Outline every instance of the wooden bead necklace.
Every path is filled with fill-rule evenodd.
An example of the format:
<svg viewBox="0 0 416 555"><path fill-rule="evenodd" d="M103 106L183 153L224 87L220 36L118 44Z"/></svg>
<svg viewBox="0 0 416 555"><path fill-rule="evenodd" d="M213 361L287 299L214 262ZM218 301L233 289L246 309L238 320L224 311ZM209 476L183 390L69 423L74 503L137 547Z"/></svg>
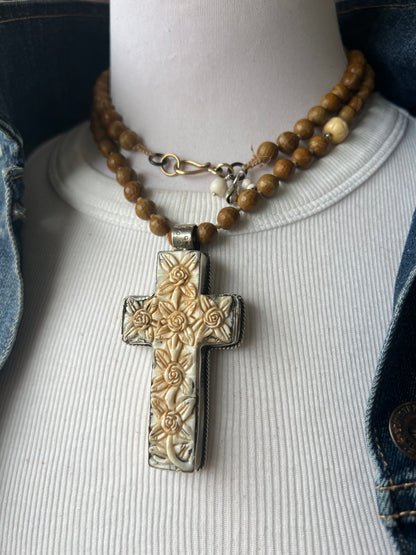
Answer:
<svg viewBox="0 0 416 555"><path fill-rule="evenodd" d="M149 221L150 229L155 235L168 237L174 250L158 252L156 293L148 297L131 296L124 299L122 314L122 339L130 345L147 345L153 347L153 356L148 458L150 466L161 469L188 472L201 469L205 461L208 427L207 409L208 405L209 379L207 359L208 349L214 347L230 348L238 346L243 335L244 305L239 295L214 295L207 292L209 257L199 250L199 245L209 244L215 239L218 229L230 230L238 221L240 211L253 212L260 197L271 198L278 188L280 181L289 181L297 170L307 170L314 160L326 155L330 147L344 141L349 131L349 126L360 111L374 88L374 73L361 52L355 50L348 53L348 67L339 84L321 99L320 104L310 109L306 117L295 124L293 130L281 133L275 142L263 142L248 162L211 164L181 159L173 153L162 154L153 152L140 142L136 133L126 127L120 114L115 111L109 93L109 71L102 72L94 87L94 100L91 118L91 129L101 154L107 158L107 165L123 188L126 199L134 204L137 217ZM224 197L229 204L219 211L216 225L209 222L171 227L168 221L158 213L153 201L142 196L143 187L120 149L143 152L167 177L208 172L216 176L210 185L212 193ZM274 161L273 173L264 173L254 185L247 176L248 170ZM321 134L315 134L315 127L322 128ZM288 156L276 160L279 152Z"/></svg>
<svg viewBox="0 0 416 555"><path fill-rule="evenodd" d="M335 145L344 141L348 134L350 125L369 97L374 87L374 70L367 64L362 51L355 50L348 52L348 66L339 84L335 85L330 92L323 96L319 105L311 108L306 117L295 123L293 130L281 133L275 142L265 141L259 146L251 159L244 164L221 163L215 166L210 163L203 164L189 160L182 160L173 153L162 154L153 152L142 143L135 132L127 128L122 117L114 108L109 93L109 70L104 71L98 78L94 87L94 98L91 116L91 129L100 153L107 158L107 166L116 176L117 181L123 186L126 199L134 204L138 218L149 220L150 231L159 236L167 235L171 243L171 227L167 219L159 214L153 201L142 196L143 189L128 161L118 150L138 151L147 155L152 164L159 167L164 175L171 177L178 175L186 176L208 171L216 176L210 187L214 194L225 197L233 205L225 207L219 211L216 225L205 221L197 226L197 238L202 245L211 243L216 237L218 229L230 229L238 222L240 209L248 213L255 209L260 196L267 198L272 197L278 189L279 181L288 182L295 174L295 170L307 170L315 159L323 157L328 153L331 144ZM247 178L247 170L262 164L269 164L277 158L279 152L292 156L278 159L274 164L273 172L262 175L254 186ZM322 128L322 133L314 135L316 127ZM173 163L173 169L169 171L167 166ZM305 146L299 146L301 141L305 141Z"/></svg>

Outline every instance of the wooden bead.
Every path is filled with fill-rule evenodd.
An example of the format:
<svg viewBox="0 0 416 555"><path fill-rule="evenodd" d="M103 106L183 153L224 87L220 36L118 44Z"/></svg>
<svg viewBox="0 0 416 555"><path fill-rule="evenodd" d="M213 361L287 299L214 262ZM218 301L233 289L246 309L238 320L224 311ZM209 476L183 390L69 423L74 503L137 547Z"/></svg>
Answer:
<svg viewBox="0 0 416 555"><path fill-rule="evenodd" d="M112 153L116 153L118 150L118 146L114 142L107 138L99 142L98 147L100 154L106 158Z"/></svg>
<svg viewBox="0 0 416 555"><path fill-rule="evenodd" d="M197 230L197 237L199 242L204 245L209 244L213 242L217 236L218 231L216 226L209 222L205 222L198 225Z"/></svg>
<svg viewBox="0 0 416 555"><path fill-rule="evenodd" d="M285 181L289 180L293 175L295 171L295 167L294 163L290 160L284 158L277 161L274 166L273 173L278 180Z"/></svg>
<svg viewBox="0 0 416 555"><path fill-rule="evenodd" d="M239 207L243 210L247 212L253 211L255 208L259 198L259 193L254 189L246 189L241 192L238 196L237 201Z"/></svg>
<svg viewBox="0 0 416 555"><path fill-rule="evenodd" d="M153 214L150 218L149 225L150 231L154 234L158 236L164 236L168 234L171 228L167 220L162 216L157 214Z"/></svg>
<svg viewBox="0 0 416 555"><path fill-rule="evenodd" d="M139 197L136 202L135 209L136 215L140 218L144 220L149 220L152 215L156 213L156 206L152 200L141 197Z"/></svg>
<svg viewBox="0 0 416 555"><path fill-rule="evenodd" d="M352 108L358 113L360 112L364 104L362 99L356 95L350 101L348 105Z"/></svg>
<svg viewBox="0 0 416 555"><path fill-rule="evenodd" d="M268 163L276 157L278 153L278 147L275 143L268 141L261 143L257 150L257 156L261 159L263 163Z"/></svg>
<svg viewBox="0 0 416 555"><path fill-rule="evenodd" d="M109 110L113 109L113 106L110 100L102 97L98 98L95 97L94 100L93 106L96 111L100 114L107 110Z"/></svg>
<svg viewBox="0 0 416 555"><path fill-rule="evenodd" d="M294 133L301 139L308 139L312 137L314 132L314 124L309 120L305 118L303 119L298 120L294 126Z"/></svg>
<svg viewBox="0 0 416 555"><path fill-rule="evenodd" d="M348 64L357 63L365 64L366 62L364 55L360 50L352 50L348 52Z"/></svg>
<svg viewBox="0 0 416 555"><path fill-rule="evenodd" d="M334 144L338 144L344 141L347 136L348 136L349 132L349 128L346 122L340 117L334 117L329 120L325 125L323 129L323 133L332 135L330 140Z"/></svg>
<svg viewBox="0 0 416 555"><path fill-rule="evenodd" d="M140 182L131 180L124 185L124 194L126 199L130 202L131 202L135 203L139 197L142 190L142 185Z"/></svg>
<svg viewBox="0 0 416 555"><path fill-rule="evenodd" d="M122 166L117 169L116 174L116 180L117 180L119 184L123 186L127 184L128 182L133 180L135 176L135 173L133 169L128 166Z"/></svg>
<svg viewBox="0 0 416 555"><path fill-rule="evenodd" d="M122 155L119 153L112 153L108 156L107 161L107 166L112 172L116 173L119 167L128 165L127 159Z"/></svg>
<svg viewBox="0 0 416 555"><path fill-rule="evenodd" d="M134 147L138 142L138 138L137 134L133 131L129 129L127 129L123 131L119 137L119 143L121 147L122 148L126 150L132 150Z"/></svg>
<svg viewBox="0 0 416 555"><path fill-rule="evenodd" d="M272 197L278 188L279 184L278 178L271 174L265 174L259 178L256 185L258 192L266 197Z"/></svg>
<svg viewBox="0 0 416 555"><path fill-rule="evenodd" d="M313 123L318 126L322 126L328 121L329 117L329 113L321 106L316 106L312 108L311 108L308 113L308 119Z"/></svg>
<svg viewBox="0 0 416 555"><path fill-rule="evenodd" d="M310 153L317 157L322 157L327 153L329 145L329 141L323 136L318 135L313 137L309 140L308 149Z"/></svg>
<svg viewBox="0 0 416 555"><path fill-rule="evenodd" d="M366 86L362 86L357 93L356 96L362 99L364 103L370 96L372 92L370 88Z"/></svg>
<svg viewBox="0 0 416 555"><path fill-rule="evenodd" d="M356 114L355 110L351 107L347 105L342 108L338 115L349 125L351 124L356 115Z"/></svg>
<svg viewBox="0 0 416 555"><path fill-rule="evenodd" d="M311 165L313 161L313 157L311 153L305 148L302 147L295 150L292 155L292 162L298 167L302 169L307 169Z"/></svg>
<svg viewBox="0 0 416 555"><path fill-rule="evenodd" d="M119 138L121 134L126 128L126 127L121 121L117 120L112 122L111 122L109 126L107 127L108 135L112 140L117 141L118 141Z"/></svg>
<svg viewBox="0 0 416 555"><path fill-rule="evenodd" d="M229 229L233 227L237 223L239 219L239 211L233 207L229 206L230 207L225 207L220 210L217 216L218 225L224 229Z"/></svg>
<svg viewBox="0 0 416 555"><path fill-rule="evenodd" d="M107 127L109 126L111 122L116 121L121 121L122 117L119 113L114 110L110 109L103 112L101 116L101 120L104 126Z"/></svg>
<svg viewBox="0 0 416 555"><path fill-rule="evenodd" d="M346 86L349 90L353 91L358 90L361 84L361 81L359 77L355 74L348 71L342 76L341 83Z"/></svg>
<svg viewBox="0 0 416 555"><path fill-rule="evenodd" d="M342 105L342 102L339 97L332 93L328 93L322 97L321 102L320 100L320 105L328 111L328 112L333 113L339 111Z"/></svg>
<svg viewBox="0 0 416 555"><path fill-rule="evenodd" d="M365 68L364 64L355 62L351 63L350 63L346 70L357 75L361 79L362 79L365 73Z"/></svg>
<svg viewBox="0 0 416 555"><path fill-rule="evenodd" d="M105 128L101 127L96 127L95 131L94 129L93 132L93 137L95 141L97 144L101 142L103 140L107 138L107 132Z"/></svg>
<svg viewBox="0 0 416 555"><path fill-rule="evenodd" d="M297 147L299 143L299 137L295 133L287 131L280 134L277 140L277 144L281 151L287 154L292 153Z"/></svg>
<svg viewBox="0 0 416 555"><path fill-rule="evenodd" d="M351 96L351 93L347 87L341 83L339 83L332 88L331 92L340 98L340 100L344 103L348 102Z"/></svg>

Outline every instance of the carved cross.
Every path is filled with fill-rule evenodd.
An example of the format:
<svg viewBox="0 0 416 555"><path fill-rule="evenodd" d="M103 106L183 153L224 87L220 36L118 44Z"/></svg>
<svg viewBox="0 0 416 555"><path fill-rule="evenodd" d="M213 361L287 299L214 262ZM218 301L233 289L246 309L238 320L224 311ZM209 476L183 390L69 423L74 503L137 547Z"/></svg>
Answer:
<svg viewBox="0 0 416 555"><path fill-rule="evenodd" d="M204 463L207 433L208 391L208 348L213 347L235 347L241 339L243 324L243 300L237 295L204 295L208 285L209 259L207 255L195 250L160 251L158 255L156 293L149 297L128 296L123 302L122 339L130 345L148 345L153 347L153 360L149 430L149 465L161 469L189 472L200 469Z"/></svg>

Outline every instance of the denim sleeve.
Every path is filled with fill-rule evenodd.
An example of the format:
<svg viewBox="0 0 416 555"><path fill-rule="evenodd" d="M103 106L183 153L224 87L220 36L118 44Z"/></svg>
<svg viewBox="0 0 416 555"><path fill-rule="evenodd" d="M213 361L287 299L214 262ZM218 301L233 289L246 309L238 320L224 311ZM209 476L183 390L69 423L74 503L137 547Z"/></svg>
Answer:
<svg viewBox="0 0 416 555"><path fill-rule="evenodd" d="M416 267L416 213L415 211L397 277L392 321L384 344L372 386L366 413L366 431L368 448L375 472L375 487L379 514L393 543L401 554L416 553L416 460L411 459L399 450L393 442L389 429L389 417L395 409L404 403L416 401ZM411 434L416 444L416 435L414 430Z"/></svg>
<svg viewBox="0 0 416 555"><path fill-rule="evenodd" d="M23 300L23 286L20 267L19 244L19 233L22 219L24 215L22 204L23 184L22 176L23 170L23 147L21 138L6 124L0 121L0 277L0 297L1 301L0 334L0 367L3 365L13 345L21 315Z"/></svg>

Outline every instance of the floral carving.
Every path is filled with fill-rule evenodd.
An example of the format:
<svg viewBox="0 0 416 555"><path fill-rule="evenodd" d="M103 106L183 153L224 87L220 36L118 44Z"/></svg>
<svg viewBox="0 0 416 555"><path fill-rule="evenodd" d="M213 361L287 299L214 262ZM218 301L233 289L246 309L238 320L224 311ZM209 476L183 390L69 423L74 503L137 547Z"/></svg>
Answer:
<svg viewBox="0 0 416 555"><path fill-rule="evenodd" d="M172 251L159 253L156 294L148 299L130 297L125 300L123 315L123 339L132 344L151 343L154 347L154 361L152 377L149 441L149 461L152 466L174 470L191 471L195 469L195 444L199 422L196 400L203 392L198 392L201 358L198 351L202 345L231 345L237 342L239 334L234 326L235 318L234 298L230 296L211 296L199 294L201 279L201 253L194 251Z"/></svg>
<svg viewBox="0 0 416 555"><path fill-rule="evenodd" d="M126 300L123 326L123 337L126 341L143 340L150 343L153 342L157 323L155 316L158 306L156 299L152 298L143 302L133 297L131 297Z"/></svg>

